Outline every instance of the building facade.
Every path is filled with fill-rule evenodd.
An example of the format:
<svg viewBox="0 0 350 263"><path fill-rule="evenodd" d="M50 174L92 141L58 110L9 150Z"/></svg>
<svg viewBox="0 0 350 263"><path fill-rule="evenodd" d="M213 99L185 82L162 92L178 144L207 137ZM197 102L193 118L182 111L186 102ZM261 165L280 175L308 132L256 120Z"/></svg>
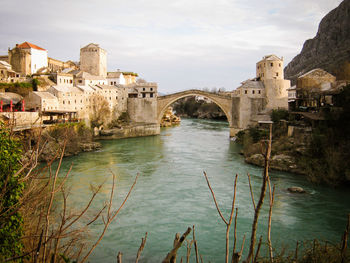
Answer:
<svg viewBox="0 0 350 263"><path fill-rule="evenodd" d="M40 69L47 67L48 63L47 50L44 49L38 46L28 42L25 42L21 44L16 44L16 47L8 51L9 61L14 71L18 72L25 76L26 75L30 75L36 73Z"/></svg>
<svg viewBox="0 0 350 263"><path fill-rule="evenodd" d="M103 49L97 44L90 43L90 44L80 49L80 70L84 71L96 76L100 76L105 78L107 75L107 52Z"/></svg>
<svg viewBox="0 0 350 263"><path fill-rule="evenodd" d="M122 72L118 71L114 72L108 72L107 75L107 80L109 85L125 85L126 83L126 81Z"/></svg>

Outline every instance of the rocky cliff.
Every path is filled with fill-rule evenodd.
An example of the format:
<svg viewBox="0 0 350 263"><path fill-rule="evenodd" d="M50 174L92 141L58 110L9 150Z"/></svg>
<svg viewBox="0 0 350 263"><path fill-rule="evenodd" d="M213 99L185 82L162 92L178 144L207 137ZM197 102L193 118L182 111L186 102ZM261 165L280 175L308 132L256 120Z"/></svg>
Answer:
<svg viewBox="0 0 350 263"><path fill-rule="evenodd" d="M285 78L290 79L294 82L297 77L315 68L321 68L336 76L338 80L345 79L350 79L350 0L344 0L339 6L327 14L320 22L317 34L313 39L309 39L304 44L301 53L294 58L286 67L284 70Z"/></svg>

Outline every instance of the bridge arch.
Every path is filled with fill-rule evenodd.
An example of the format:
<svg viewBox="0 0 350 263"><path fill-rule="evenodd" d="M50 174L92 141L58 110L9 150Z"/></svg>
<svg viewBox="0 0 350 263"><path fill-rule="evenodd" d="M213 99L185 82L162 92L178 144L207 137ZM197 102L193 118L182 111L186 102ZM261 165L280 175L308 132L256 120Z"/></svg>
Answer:
<svg viewBox="0 0 350 263"><path fill-rule="evenodd" d="M225 114L229 123L230 127L232 127L232 101L231 96L227 95L222 95L214 93L197 90L189 90L185 91L167 95L158 97L157 110L157 120L159 124L167 108L172 104L178 100L186 97L193 96L201 96L205 97L209 99L217 105Z"/></svg>

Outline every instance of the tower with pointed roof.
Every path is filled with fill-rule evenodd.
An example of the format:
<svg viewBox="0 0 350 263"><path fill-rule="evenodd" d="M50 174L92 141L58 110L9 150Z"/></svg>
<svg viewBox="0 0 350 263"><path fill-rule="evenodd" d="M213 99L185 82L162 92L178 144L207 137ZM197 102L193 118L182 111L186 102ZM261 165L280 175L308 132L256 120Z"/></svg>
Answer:
<svg viewBox="0 0 350 263"><path fill-rule="evenodd" d="M106 77L107 75L107 52L98 45L98 44L91 43L86 46L80 49L80 69L83 71L90 73L90 74L102 77Z"/></svg>
<svg viewBox="0 0 350 263"><path fill-rule="evenodd" d="M36 73L38 70L48 66L47 50L44 49L34 44L27 42L20 44L16 44L15 48L11 50L9 49L8 53L9 57L9 62L12 66L15 71L20 73L23 75L30 75Z"/></svg>

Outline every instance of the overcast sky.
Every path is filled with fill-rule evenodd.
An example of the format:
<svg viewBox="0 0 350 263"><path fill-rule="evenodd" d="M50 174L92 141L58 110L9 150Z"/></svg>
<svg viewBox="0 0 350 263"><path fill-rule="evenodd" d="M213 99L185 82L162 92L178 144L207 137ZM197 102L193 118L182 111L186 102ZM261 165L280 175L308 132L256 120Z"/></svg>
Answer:
<svg viewBox="0 0 350 263"><path fill-rule="evenodd" d="M158 82L160 92L166 93L194 88L223 88L230 90L237 88L242 81L255 76L255 63L268 53L284 57L285 65L300 52L304 41L316 35L319 22L327 13L339 5L342 0L175 0L58 0L2 1L0 12L0 55L6 55L8 47L13 48L15 44L28 41L48 50L49 56L63 61L70 60L78 61L80 48L90 43L97 43L108 52L108 71L114 71L118 69L137 72L140 76L148 81Z"/></svg>

